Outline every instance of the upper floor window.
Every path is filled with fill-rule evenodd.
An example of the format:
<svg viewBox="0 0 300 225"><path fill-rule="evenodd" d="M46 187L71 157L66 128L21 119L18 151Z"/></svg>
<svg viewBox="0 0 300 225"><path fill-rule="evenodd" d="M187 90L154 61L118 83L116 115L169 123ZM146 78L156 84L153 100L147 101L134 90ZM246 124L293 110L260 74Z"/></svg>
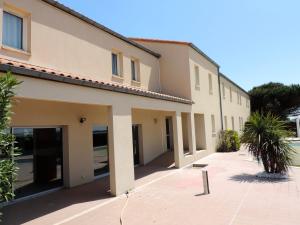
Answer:
<svg viewBox="0 0 300 225"><path fill-rule="evenodd" d="M250 106L250 104L249 99L246 99L246 107L249 108Z"/></svg>
<svg viewBox="0 0 300 225"><path fill-rule="evenodd" d="M222 88L223 98L224 100L226 96L224 95L226 94L225 91L225 85L226 84L222 83Z"/></svg>
<svg viewBox="0 0 300 225"><path fill-rule="evenodd" d="M215 135L216 131L215 121L215 117L212 113L211 118L211 122L212 130L212 134Z"/></svg>
<svg viewBox="0 0 300 225"><path fill-rule="evenodd" d="M113 52L112 55L112 74L117 76L121 76L122 74L122 60L121 53L117 53Z"/></svg>
<svg viewBox="0 0 300 225"><path fill-rule="evenodd" d="M20 17L4 11L3 14L3 45L18 49L23 50L23 19Z"/></svg>
<svg viewBox="0 0 300 225"><path fill-rule="evenodd" d="M232 88L230 86L230 101L231 103L233 98L232 97Z"/></svg>
<svg viewBox="0 0 300 225"><path fill-rule="evenodd" d="M211 74L208 75L209 81L209 94L213 94L213 89L212 76Z"/></svg>
<svg viewBox="0 0 300 225"><path fill-rule="evenodd" d="M195 87L198 88L200 87L200 82L199 67L197 66L195 66L194 70L195 68Z"/></svg>
<svg viewBox="0 0 300 225"><path fill-rule="evenodd" d="M235 126L234 117L232 116L231 118L232 130L235 130Z"/></svg>
<svg viewBox="0 0 300 225"><path fill-rule="evenodd" d="M139 72L139 65L138 60L132 59L131 60L131 76L133 81L137 81L138 82L140 81Z"/></svg>

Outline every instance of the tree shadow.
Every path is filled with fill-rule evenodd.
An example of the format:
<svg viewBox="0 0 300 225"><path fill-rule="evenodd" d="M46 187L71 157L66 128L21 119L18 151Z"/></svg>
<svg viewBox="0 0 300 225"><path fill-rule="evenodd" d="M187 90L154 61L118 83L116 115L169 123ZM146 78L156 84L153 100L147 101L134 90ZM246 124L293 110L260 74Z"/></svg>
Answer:
<svg viewBox="0 0 300 225"><path fill-rule="evenodd" d="M288 182L292 179L290 178L272 178L258 177L257 174L253 174L244 173L240 174L239 174L231 176L229 179L230 180L242 183L281 183Z"/></svg>

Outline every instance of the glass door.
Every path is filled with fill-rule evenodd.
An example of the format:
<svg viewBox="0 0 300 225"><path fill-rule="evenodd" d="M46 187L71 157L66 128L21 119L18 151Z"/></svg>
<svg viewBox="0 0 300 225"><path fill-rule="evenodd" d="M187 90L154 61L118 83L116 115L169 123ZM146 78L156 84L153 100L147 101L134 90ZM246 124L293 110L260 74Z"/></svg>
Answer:
<svg viewBox="0 0 300 225"><path fill-rule="evenodd" d="M16 196L18 198L30 195L47 190L58 187L63 185L63 161L62 128L13 128L12 131L16 138L16 147L19 147L20 154L14 158L18 168L17 175L17 180L14 187Z"/></svg>
<svg viewBox="0 0 300 225"><path fill-rule="evenodd" d="M167 117L165 121L166 125L166 133L167 149L169 151L173 151L174 147L173 146L173 133L172 118Z"/></svg>
<svg viewBox="0 0 300 225"><path fill-rule="evenodd" d="M133 125L132 128L133 144L133 151L134 161L134 165L138 165L140 164L139 155L139 125Z"/></svg>

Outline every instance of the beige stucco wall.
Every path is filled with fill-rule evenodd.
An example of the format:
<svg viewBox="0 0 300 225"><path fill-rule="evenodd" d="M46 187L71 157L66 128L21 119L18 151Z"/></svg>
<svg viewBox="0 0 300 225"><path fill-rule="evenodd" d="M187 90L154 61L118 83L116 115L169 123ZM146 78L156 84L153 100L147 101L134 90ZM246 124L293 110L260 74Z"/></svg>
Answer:
<svg viewBox="0 0 300 225"><path fill-rule="evenodd" d="M221 129L221 121L218 78L218 67L209 61L189 46L186 44L168 42L137 40L137 42L161 54L162 56L160 60L161 72L161 83L162 89L168 93L179 96L185 97L194 101L192 108L192 114L203 114L205 123L204 127L205 133L206 150L196 151L196 140L193 140L193 149L189 149L190 153L191 154L182 156L181 160L183 165L190 163L194 160L209 154L215 151L218 140L218 133ZM199 65L200 83L200 89L195 89L195 81L194 66ZM182 144L186 150L188 149L190 144L188 139L191 134L187 132L182 132ZM213 92L212 96L209 93L209 87L208 74L212 74ZM181 118L181 130L186 131L188 124L186 117ZM215 117L216 132L213 136L212 132L211 117L212 113ZM203 139L202 135L198 137L194 138ZM192 130L196 130L194 126Z"/></svg>
<svg viewBox="0 0 300 225"><path fill-rule="evenodd" d="M56 102L46 101L40 101L28 99L23 99L17 98L13 108L13 114L11 126L16 127L48 127L57 126L63 128L64 135L67 135L66 140L69 140L64 143L64 181L66 186L74 186L94 180L93 161L92 130L94 125L107 125L107 107ZM86 117L87 121L83 124L79 123L80 117Z"/></svg>
<svg viewBox="0 0 300 225"><path fill-rule="evenodd" d="M65 72L73 73L80 77L83 77L88 79L113 81L129 85L140 86L155 91L160 91L159 76L159 62L157 58L150 54L90 25L83 21L39 0L28 0L24 1L16 0L8 0L6 1L0 0L0 43L2 43L2 12L8 4L17 8L16 12L25 13L28 17L30 28L29 34L30 53L24 54L25 53L16 52L1 48L0 53L1 57L5 57L16 60ZM111 51L117 51L123 53L123 79L113 78L112 74ZM132 57L139 60L140 64L140 71L141 85L131 82L131 68L130 61Z"/></svg>
<svg viewBox="0 0 300 225"><path fill-rule="evenodd" d="M220 102L219 97L218 74L218 67L210 62L208 60L193 49L189 47L189 67L191 87L192 99L195 103L192 107L192 112L199 114L204 114L205 127L205 131L207 151L211 153L215 151L218 140L218 134L221 129L221 125ZM199 72L200 88L196 87L195 82L195 66L198 66ZM216 132L213 135L212 128L211 115L214 115ZM211 74L212 80L212 94L210 94L209 87L209 74ZM201 138L200 136L196 138Z"/></svg>
<svg viewBox="0 0 300 225"><path fill-rule="evenodd" d="M224 117L227 116L227 129L233 129L232 126L231 117L234 117L234 130L241 134L241 130L239 128L239 117L243 118L243 123L245 123L250 115L250 100L249 95L248 95L238 88L237 86L225 79L221 76L220 78L221 88L222 108L223 112L223 118L224 130L225 128L225 122ZM241 94L241 104L238 104L238 97L237 93ZM223 89L222 85L224 84L225 90L225 97L224 99L223 93ZM232 91L232 102L230 99L230 87ZM246 102L247 101L249 102L248 106Z"/></svg>
<svg viewBox="0 0 300 225"><path fill-rule="evenodd" d="M183 44L165 43L155 42L139 41L135 41L160 54L161 54L161 58L159 59L160 65L160 75L162 91L165 93L172 95L177 96L184 98L191 99L191 91L190 80L189 67L187 63L189 55L189 47Z"/></svg>

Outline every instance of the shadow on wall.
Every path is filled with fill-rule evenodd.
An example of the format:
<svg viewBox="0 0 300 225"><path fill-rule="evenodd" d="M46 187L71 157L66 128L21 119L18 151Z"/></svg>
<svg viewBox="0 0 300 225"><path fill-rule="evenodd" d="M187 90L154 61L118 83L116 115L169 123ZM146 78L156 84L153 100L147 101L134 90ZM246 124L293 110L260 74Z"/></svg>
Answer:
<svg viewBox="0 0 300 225"><path fill-rule="evenodd" d="M291 178L279 179L274 179L259 177L255 174L242 173L230 177L229 180L230 180L242 183L279 183L288 182L292 179Z"/></svg>

